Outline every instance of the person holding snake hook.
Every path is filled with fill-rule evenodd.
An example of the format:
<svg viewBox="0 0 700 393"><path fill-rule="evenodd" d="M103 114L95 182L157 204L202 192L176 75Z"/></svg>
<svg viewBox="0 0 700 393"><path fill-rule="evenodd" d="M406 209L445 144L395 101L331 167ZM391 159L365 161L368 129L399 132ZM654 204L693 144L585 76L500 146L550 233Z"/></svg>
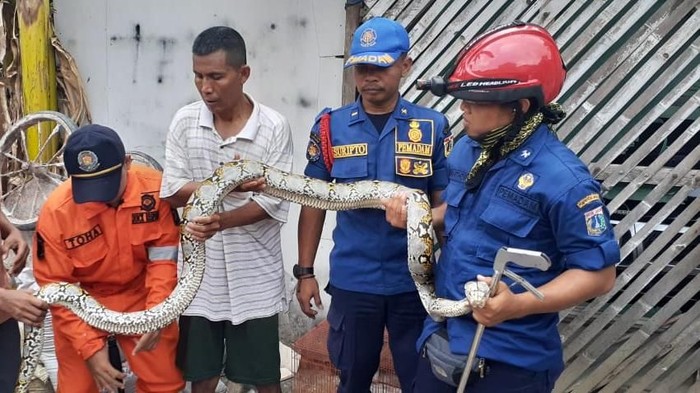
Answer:
<svg viewBox="0 0 700 393"><path fill-rule="evenodd" d="M427 319L416 348L421 351L414 393L455 393L465 371L468 375L468 393L495 392L550 393L563 368L562 344L557 330L558 312L610 291L615 281L615 265L620 259L620 252L598 182L592 177L584 163L558 139L551 126L566 116L560 106L553 102L564 84L566 69L555 41L545 29L537 25L515 22L487 32L471 41L463 50L446 76L420 82L419 86L441 96L448 94L460 100L465 136L455 143L447 162L449 182L443 194L444 206L433 211L444 224L445 243L435 270L436 296L454 299L463 299L465 283L478 280L490 284L497 253L503 246L541 252L551 260L551 267L545 271L512 265L512 270L542 292L543 301L504 278L482 308L474 308L473 313L441 322ZM406 226L405 199L397 197L386 201L387 220L397 227ZM464 371L470 348L474 348L474 368ZM485 326L479 346L471 346L480 325Z"/></svg>

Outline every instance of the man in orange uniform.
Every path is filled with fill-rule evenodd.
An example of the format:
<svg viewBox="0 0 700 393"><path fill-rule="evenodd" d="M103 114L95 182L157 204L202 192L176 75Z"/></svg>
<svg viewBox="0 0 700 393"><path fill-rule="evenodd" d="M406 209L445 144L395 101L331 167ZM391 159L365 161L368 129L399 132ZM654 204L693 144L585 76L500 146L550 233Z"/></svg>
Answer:
<svg viewBox="0 0 700 393"><path fill-rule="evenodd" d="M69 137L64 154L65 167L71 179L62 184L49 196L40 213L33 248L34 272L39 285L61 281L77 283L101 303L111 310L126 312L139 311L155 306L169 295L176 285L176 267L179 233L176 214L167 203L159 198L161 173L144 167L131 166L131 158L125 154L124 145L116 132L104 126L88 125L77 130ZM59 363L58 382L59 393L93 393L98 391L117 392L125 375L110 364L107 344L108 333L91 327L66 308L52 307L57 358ZM183 378L175 365L175 353L178 334L177 325L173 323L164 329L139 336L115 336L137 378L137 392L179 392L184 386Z"/></svg>

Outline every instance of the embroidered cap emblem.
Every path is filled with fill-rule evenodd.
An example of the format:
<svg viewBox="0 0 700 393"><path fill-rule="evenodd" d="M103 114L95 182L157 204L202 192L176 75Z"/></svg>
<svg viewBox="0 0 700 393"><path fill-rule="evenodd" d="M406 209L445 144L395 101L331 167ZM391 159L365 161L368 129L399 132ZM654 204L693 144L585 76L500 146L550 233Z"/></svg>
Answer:
<svg viewBox="0 0 700 393"><path fill-rule="evenodd" d="M97 155L93 152L88 150L83 151L79 152L77 158L79 167L82 171L87 172L92 172L96 170L100 165Z"/></svg>
<svg viewBox="0 0 700 393"><path fill-rule="evenodd" d="M519 179L518 180L518 186L517 184L518 189L522 190L526 190L531 187L534 183L534 176L530 173L526 173L522 175L521 175Z"/></svg>
<svg viewBox="0 0 700 393"><path fill-rule="evenodd" d="M375 30L371 28L367 28L362 32L360 40L360 45L363 47L371 47L375 45L376 43L377 35Z"/></svg>

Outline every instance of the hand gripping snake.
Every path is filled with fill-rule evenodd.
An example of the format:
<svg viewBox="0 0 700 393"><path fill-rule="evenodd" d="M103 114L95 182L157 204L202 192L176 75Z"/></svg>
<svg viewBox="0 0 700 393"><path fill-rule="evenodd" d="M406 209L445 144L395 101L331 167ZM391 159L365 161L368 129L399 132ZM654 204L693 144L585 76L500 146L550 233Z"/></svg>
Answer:
<svg viewBox="0 0 700 393"><path fill-rule="evenodd" d="M471 311L469 299L457 301L435 297L432 267L434 262L433 253L434 235L430 202L424 192L388 182L378 181L361 181L353 183L332 183L284 172L255 161L239 160L227 163L217 169L212 176L200 183L183 212L182 229L192 217L213 215L224 197L242 183L263 177L267 186L260 192L285 200L318 209L338 211L365 208L383 208L381 200L402 194L407 196L407 226L408 268L417 288L422 303L430 316L436 320L464 315ZM186 231L181 230L181 245L183 252L184 269L175 289L163 302L147 310L127 313L113 311L106 308L78 286L64 282L52 283L44 286L37 292L37 297L52 305L60 305L66 307L91 326L113 334L124 335L140 335L165 327L174 321L191 303L204 275L205 261L205 243L193 239ZM16 393L25 393L39 361L42 332L40 328L31 328L25 336L21 370L18 381Z"/></svg>

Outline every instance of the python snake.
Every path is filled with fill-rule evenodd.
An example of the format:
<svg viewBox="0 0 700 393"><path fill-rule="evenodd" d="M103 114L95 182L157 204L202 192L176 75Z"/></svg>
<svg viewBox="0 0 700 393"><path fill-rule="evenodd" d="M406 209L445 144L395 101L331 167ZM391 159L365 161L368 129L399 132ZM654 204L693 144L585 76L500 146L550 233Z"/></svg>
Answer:
<svg viewBox="0 0 700 393"><path fill-rule="evenodd" d="M263 177L267 186L260 192L285 200L314 208L337 211L364 208L383 208L381 200L402 194L407 196L407 226L408 268L417 288L422 303L430 316L436 320L464 315L471 311L468 299L457 301L435 297L432 267L434 262L433 253L434 235L430 202L424 192L388 182L378 181L361 181L353 183L331 183L281 171L256 161L236 160L217 168L212 176L200 183L183 212L182 228L194 217L211 215L215 213L223 198L242 183ZM43 286L37 293L37 297L52 305L60 305L68 308L89 325L113 334L126 335L140 335L165 327L174 321L191 303L203 277L205 265L205 243L195 240L185 231L181 229L181 245L183 252L184 268L175 289L163 302L147 310L127 313L113 311L106 308L78 286L64 282L54 283ZM31 328L25 337L21 371L18 381L16 393L25 393L40 358L42 329Z"/></svg>

